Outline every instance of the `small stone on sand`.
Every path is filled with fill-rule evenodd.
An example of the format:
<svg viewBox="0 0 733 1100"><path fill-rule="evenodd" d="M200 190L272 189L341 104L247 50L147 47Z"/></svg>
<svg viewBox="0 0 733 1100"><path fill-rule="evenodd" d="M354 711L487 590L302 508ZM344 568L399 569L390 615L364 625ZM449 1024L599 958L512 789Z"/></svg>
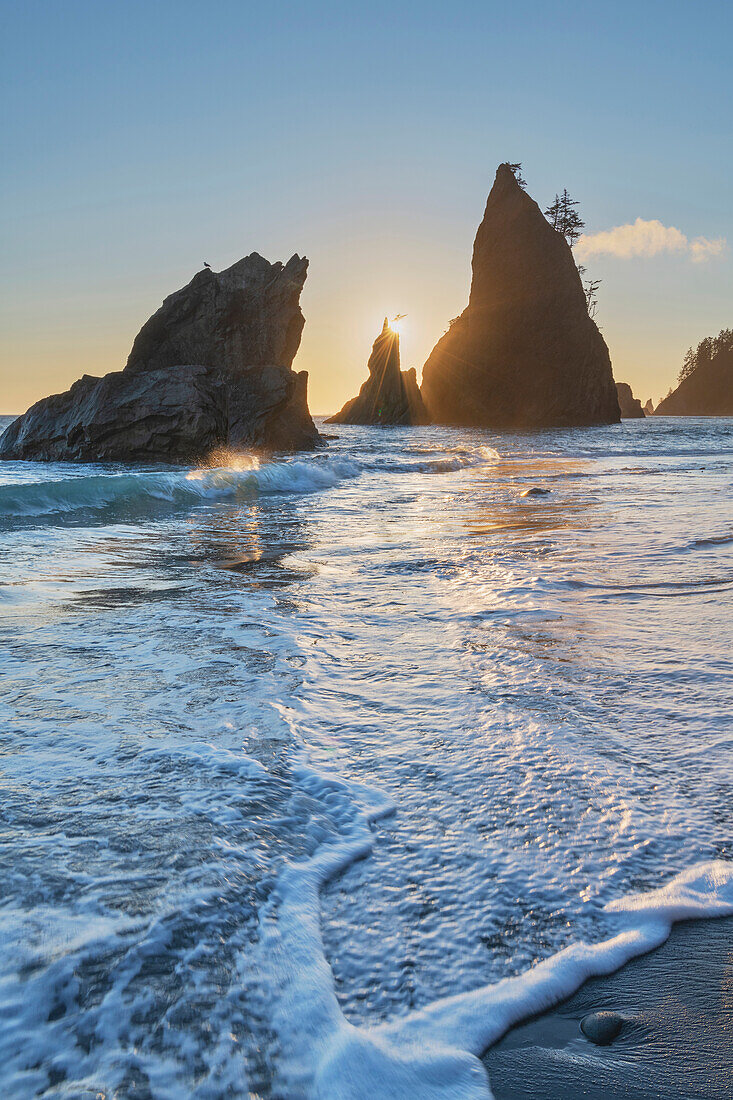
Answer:
<svg viewBox="0 0 733 1100"><path fill-rule="evenodd" d="M610 1011L595 1012L584 1017L580 1024L581 1030L587 1039L597 1045L606 1045L612 1042L619 1034L623 1025L623 1018L617 1013Z"/></svg>

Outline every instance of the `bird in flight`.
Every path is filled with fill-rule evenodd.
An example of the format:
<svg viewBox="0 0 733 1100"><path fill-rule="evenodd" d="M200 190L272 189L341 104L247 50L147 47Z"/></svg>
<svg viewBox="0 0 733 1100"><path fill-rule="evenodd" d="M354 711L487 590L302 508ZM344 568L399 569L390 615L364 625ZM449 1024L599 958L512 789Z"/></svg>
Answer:
<svg viewBox="0 0 733 1100"><path fill-rule="evenodd" d="M397 314L392 320L393 323L398 322L407 316L406 314Z"/></svg>

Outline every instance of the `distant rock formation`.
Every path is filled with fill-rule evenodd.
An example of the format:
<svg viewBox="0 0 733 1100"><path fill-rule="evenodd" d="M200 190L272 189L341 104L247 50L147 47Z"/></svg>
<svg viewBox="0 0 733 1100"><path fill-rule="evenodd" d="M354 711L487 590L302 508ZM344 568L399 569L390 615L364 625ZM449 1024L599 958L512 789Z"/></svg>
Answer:
<svg viewBox="0 0 733 1100"><path fill-rule="evenodd" d="M665 416L733 416L733 332L730 341L709 357L699 354L698 347L697 364L690 374L680 382L676 389L660 402L655 411L655 415Z"/></svg>
<svg viewBox="0 0 733 1100"><path fill-rule="evenodd" d="M634 398L632 390L629 384L621 382L616 382L616 387L620 411L622 419L637 418L645 418L645 413L642 408L640 400Z"/></svg>
<svg viewBox="0 0 733 1100"><path fill-rule="evenodd" d="M650 417L654 415L655 409L651 398L649 398L644 406L644 413L646 417Z"/></svg>
<svg viewBox="0 0 733 1100"><path fill-rule="evenodd" d="M182 289L170 295L138 333L124 370L99 378L85 375L64 393L39 400L0 437L0 458L52 460L188 462L202 460L215 448L313 449L321 440L307 407L307 372L292 372L291 364L299 346L304 320L299 303L309 261L296 255L286 264L271 264L255 252L219 274L205 267Z"/></svg>
<svg viewBox="0 0 733 1100"><path fill-rule="evenodd" d="M328 419L326 423L336 423L370 425L417 425L431 423L423 403L414 368L407 371L400 371L399 334L391 329L385 317L383 328L374 343L368 363L369 376L361 388L358 395L346 403L341 411Z"/></svg>
<svg viewBox="0 0 733 1100"><path fill-rule="evenodd" d="M621 419L608 350L595 322L589 317L583 286L571 251L563 236L552 228L538 207L518 183L509 165L500 165L475 240L472 263L473 275L468 306L435 346L423 369L422 395L431 418L437 422L503 428L528 428L615 423Z"/></svg>

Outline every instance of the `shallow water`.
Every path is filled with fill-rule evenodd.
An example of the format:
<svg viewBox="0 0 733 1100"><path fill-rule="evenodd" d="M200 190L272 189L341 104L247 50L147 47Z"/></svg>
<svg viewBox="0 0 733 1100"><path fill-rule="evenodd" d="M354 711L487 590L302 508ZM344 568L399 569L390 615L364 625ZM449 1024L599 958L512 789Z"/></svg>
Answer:
<svg viewBox="0 0 733 1100"><path fill-rule="evenodd" d="M406 1062L414 1058L399 1024L437 1000L496 983L580 940L598 944L616 931L605 905L632 892L650 890L704 861L733 859L731 674L733 566L733 420L659 419L599 429L512 435L454 429L339 429L327 452L209 470L0 463L1 825L0 1092L15 1097L305 1097L401 1095L388 1072L358 1045L381 1024L400 1036ZM425 1069L426 1096L489 1096L475 1065Z"/></svg>

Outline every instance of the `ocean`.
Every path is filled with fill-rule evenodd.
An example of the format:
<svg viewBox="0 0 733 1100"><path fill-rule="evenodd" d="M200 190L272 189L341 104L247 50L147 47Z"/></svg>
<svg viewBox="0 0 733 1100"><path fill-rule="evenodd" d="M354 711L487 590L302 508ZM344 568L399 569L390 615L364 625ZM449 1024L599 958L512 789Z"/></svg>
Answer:
<svg viewBox="0 0 733 1100"><path fill-rule="evenodd" d="M6 1098L355 1100L485 1098L492 1094L478 1054L510 1025L573 991L587 973L608 971L662 941L673 918L733 912L733 625L733 419L654 418L601 428L514 434L442 428L340 428L326 451L263 460L239 456L227 468L151 468L0 462L0 838L0 1095Z"/></svg>

